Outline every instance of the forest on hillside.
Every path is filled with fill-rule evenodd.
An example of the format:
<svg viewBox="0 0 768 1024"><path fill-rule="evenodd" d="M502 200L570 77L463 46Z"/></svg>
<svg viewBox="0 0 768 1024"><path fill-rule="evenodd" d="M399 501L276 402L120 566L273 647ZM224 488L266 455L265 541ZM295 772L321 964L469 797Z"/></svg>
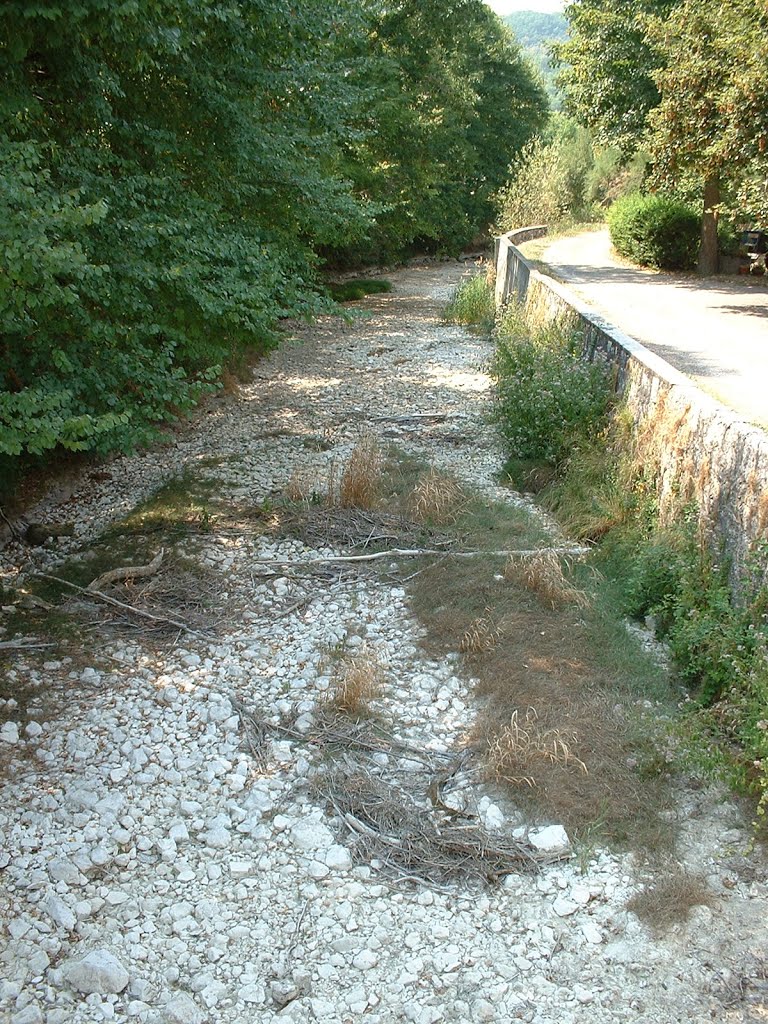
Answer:
<svg viewBox="0 0 768 1024"><path fill-rule="evenodd" d="M517 11L503 17L503 22L510 28L521 47L524 54L538 71L542 78L552 107L559 110L563 98L555 82L556 73L552 63L551 50L552 43L563 42L567 36L568 24L566 17L562 14L548 13L533 11Z"/></svg>
<svg viewBox="0 0 768 1024"><path fill-rule="evenodd" d="M52 452L127 450L155 436L158 425L180 415L217 384L223 369L243 352L268 348L280 318L312 315L330 307L319 273L324 263L339 266L400 258L414 251L458 251L492 220L491 197L504 182L510 160L547 120L547 100L511 36L482 0L301 0L195 0L76 0L9 0L0 9L0 221L0 476L7 483L22 460Z"/></svg>

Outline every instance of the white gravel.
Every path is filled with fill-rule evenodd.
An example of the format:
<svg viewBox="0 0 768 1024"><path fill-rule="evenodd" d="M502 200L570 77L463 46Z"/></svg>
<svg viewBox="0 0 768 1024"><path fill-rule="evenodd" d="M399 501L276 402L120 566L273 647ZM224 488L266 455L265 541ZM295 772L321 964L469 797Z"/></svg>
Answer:
<svg viewBox="0 0 768 1024"><path fill-rule="evenodd" d="M212 533L195 548L241 613L215 641L188 635L168 650L108 637L77 659L20 655L10 682L35 688L40 699L2 727L0 1019L16 1024L82 1024L105 1021L185 1024L296 1021L440 1022L525 1021L541 1024L762 1020L765 1008L748 983L765 942L765 874L738 869L749 837L737 809L714 793L681 791L680 824L685 862L708 877L714 900L661 940L651 936L625 906L638 885L632 857L595 850L483 891L409 883L393 886L375 864L354 864L347 832L311 788L322 752L295 738L273 738L266 770L243 742L239 706L256 707L274 721L297 707L297 728L310 735L316 702L329 684L330 649L372 651L384 667L388 686L379 703L401 738L422 750L447 751L459 744L474 718L472 687L453 654L438 662L424 656L402 586L348 574L328 583L254 573L255 560L317 556L297 541ZM326 477L330 459L340 463L366 427L491 492L500 455L486 418L485 342L439 320L440 305L465 269L457 264L427 264L394 274L395 292L367 303L371 315L347 325L332 321L296 330L297 338L261 364L240 396L215 402L168 445L108 464L109 479L77 478L30 513L34 520L77 518L77 536L34 551L11 545L1 553L3 574L16 582L35 568L51 566L186 466L217 479L217 493L248 509L269 500L297 470ZM474 786L473 803L488 829L515 830L545 850L570 848L558 822L526 821L496 794ZM47 716L49 692L67 692L65 711Z"/></svg>

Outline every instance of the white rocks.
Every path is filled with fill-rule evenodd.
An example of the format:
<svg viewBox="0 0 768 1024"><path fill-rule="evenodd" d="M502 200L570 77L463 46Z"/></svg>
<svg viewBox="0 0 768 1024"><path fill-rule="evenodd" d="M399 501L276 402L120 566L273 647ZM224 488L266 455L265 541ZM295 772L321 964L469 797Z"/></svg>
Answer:
<svg viewBox="0 0 768 1024"><path fill-rule="evenodd" d="M71 861L63 859L55 859L48 864L48 872L53 880L62 882L68 885L78 886L82 884L84 880L79 870Z"/></svg>
<svg viewBox="0 0 768 1024"><path fill-rule="evenodd" d="M558 825L552 825L543 828L532 830L528 834L529 841L540 852L553 854L565 852L570 849L570 840L564 828Z"/></svg>
<svg viewBox="0 0 768 1024"><path fill-rule="evenodd" d="M14 721L10 720L3 723L2 727L0 727L0 742L12 745L18 744L19 740L19 725Z"/></svg>
<svg viewBox="0 0 768 1024"><path fill-rule="evenodd" d="M559 917L567 917L576 913L580 908L578 904L562 896L558 896L552 904L552 908Z"/></svg>
<svg viewBox="0 0 768 1024"><path fill-rule="evenodd" d="M51 895L46 902L46 908L50 917L57 926L62 928L66 931L70 931L74 930L77 920L76 914L56 895Z"/></svg>
<svg viewBox="0 0 768 1024"><path fill-rule="evenodd" d="M319 850L328 850L335 845L334 836L328 828L316 819L304 819L295 823L290 829L290 834L293 844L300 850L308 852Z"/></svg>
<svg viewBox="0 0 768 1024"><path fill-rule="evenodd" d="M231 860L229 864L230 874L233 879L240 879L252 876L254 872L254 865L252 861L248 860Z"/></svg>
<svg viewBox="0 0 768 1024"><path fill-rule="evenodd" d="M324 860L328 868L338 871L346 871L350 869L352 865L352 859L350 853L345 847L338 845L334 845L326 852Z"/></svg>
<svg viewBox="0 0 768 1024"><path fill-rule="evenodd" d="M600 928L593 922L588 921L581 924L581 931L588 943L595 945L599 945L603 940L603 934Z"/></svg>
<svg viewBox="0 0 768 1024"><path fill-rule="evenodd" d="M354 957L352 962L354 967L361 971L367 971L375 967L378 963L379 957L372 949L364 949Z"/></svg>
<svg viewBox="0 0 768 1024"><path fill-rule="evenodd" d="M623 910L633 886L623 859L597 854L582 876L572 863L543 864L538 878L523 872L482 893L451 880L390 886L385 863L363 860L339 815L320 797L325 768L335 768L340 750L317 742L318 702L332 685L335 651L361 652L367 642L388 671L378 708L389 730L410 749L453 755L473 722L476 704L459 655L433 660L420 647L419 629L409 617L406 592L372 576L309 577L289 571L277 581L253 572L254 559L303 560L339 552L269 536L216 530L190 539L186 554L212 568L214 596L231 595L226 629L215 642L188 636L185 648L104 637L106 673L96 666L82 678L100 697L79 699L81 669L71 661L51 662L52 684L70 687L65 715L38 726L42 705L30 704L25 715L4 703L2 716L20 718L16 743L29 745L30 764L3 781L0 821L6 931L0 957L0 1019L11 1024L228 1024L358 1020L426 1024L523 1021L538 1024L624 1024L626 1019L697 1019L698 997L712 979L684 975L701 943L686 931L684 957L654 956L647 932ZM354 324L335 336L327 324L318 351L282 349L277 364L258 364L270 386L246 384L236 411L215 405L201 440L180 429L171 445L119 462L120 485L94 518L101 523L119 503L160 483L163 464L179 468L211 454L222 499L240 501L244 516L308 462L325 477L328 461L296 435L332 427L342 459L365 417L385 393L392 415L445 408L449 416L460 413L466 442L449 445L428 429L404 439L419 455L480 484L491 498L490 482L499 460L480 426L479 405L468 411L445 374L463 373L488 352L483 340L443 326L440 346L427 349L421 305L413 329L396 334L397 351L411 364L395 375L370 381ZM451 778L444 801L473 821L525 840L522 816L468 769ZM345 749L352 771L358 758L382 782L415 789L422 813L430 815L423 762L383 743L380 750ZM75 950L108 953L115 959L110 977L82 979L83 964L71 960ZM270 734L257 755L243 740L238 701ZM531 837L546 854L569 852L568 837L556 828L534 830ZM296 383L316 374L323 381L295 419ZM20 657L16 682L47 685ZM277 422L297 433L262 438ZM706 929L722 937L718 913ZM662 980L669 983L654 1004L652 990ZM646 1006L631 1005L641 986ZM734 824L721 818L718 836Z"/></svg>
<svg viewBox="0 0 768 1024"><path fill-rule="evenodd" d="M206 845L214 849L226 849L231 845L232 837L229 831L221 825L215 825L203 834L203 839Z"/></svg>
<svg viewBox="0 0 768 1024"><path fill-rule="evenodd" d="M504 824L506 819L503 813L496 804L487 801L483 807L483 801L480 802L480 813L481 819L486 829L491 830L500 829Z"/></svg>
<svg viewBox="0 0 768 1024"><path fill-rule="evenodd" d="M104 995L109 994L119 994L128 984L130 976L118 959L109 950L101 948L90 952L81 960L71 964L65 968L65 977L68 983L78 991L87 994L92 993Z"/></svg>
<svg viewBox="0 0 768 1024"><path fill-rule="evenodd" d="M11 1019L11 1024L43 1024L43 1015L38 1005L30 1004L18 1013L14 1014Z"/></svg>
<svg viewBox="0 0 768 1024"><path fill-rule="evenodd" d="M164 1021L168 1024L202 1024L204 1017L203 1011L197 1006L191 996L184 992L178 992L168 1001L163 1011Z"/></svg>

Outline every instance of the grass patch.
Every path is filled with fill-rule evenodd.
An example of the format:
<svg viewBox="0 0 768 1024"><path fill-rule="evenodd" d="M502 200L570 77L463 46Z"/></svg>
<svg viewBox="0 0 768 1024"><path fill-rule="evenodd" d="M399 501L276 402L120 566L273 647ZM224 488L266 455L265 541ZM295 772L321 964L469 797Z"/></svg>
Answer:
<svg viewBox="0 0 768 1024"><path fill-rule="evenodd" d="M358 654L345 654L336 665L332 685L325 695L324 703L331 711L338 712L359 721L372 715L371 701L381 694L384 677L383 668L374 655L362 649Z"/></svg>
<svg viewBox="0 0 768 1024"><path fill-rule="evenodd" d="M509 478L536 491L539 502L554 515L568 536L596 545L591 563L607 580L601 587L612 591L616 614L651 622L672 653L674 672L689 691L688 719L679 731L689 736L686 760L707 772L716 761L728 766L725 780L756 797L758 822L765 824L768 811L768 541L758 541L737 574L713 544L715 525L707 516L709 467L697 469L685 453L692 437L682 415L663 391L648 418L637 424L625 409L593 401L592 383L560 360L567 348L555 346L556 361L550 362L550 344L531 329L519 312L513 312L509 323L501 324L496 361L498 421L509 451ZM680 453L673 481L662 467L662 454L667 449ZM554 337L561 328L552 323L544 329ZM558 385L554 369L559 365L563 372ZM579 356L572 346L567 359Z"/></svg>
<svg viewBox="0 0 768 1024"><path fill-rule="evenodd" d="M668 848L672 841L670 825L658 815L670 802L665 751L671 743L665 723L675 697L664 672L627 632L605 582L588 568L545 551L535 558L509 560L503 556L478 559L446 559L423 564L410 585L414 611L426 629L422 644L435 659L458 647L485 703L473 739L483 754L489 779L506 782L514 799L533 813L561 821L572 833L649 851ZM541 525L524 510L503 503L486 502L470 494L447 532L461 537L462 548L480 550L529 549L549 544Z"/></svg>
<svg viewBox="0 0 768 1024"><path fill-rule="evenodd" d="M656 936L662 936L675 925L685 922L694 908L700 906L711 907L713 902L712 894L702 877L682 869L679 865L666 861L656 866L653 877L640 892L627 902L627 909L634 913Z"/></svg>
<svg viewBox="0 0 768 1024"><path fill-rule="evenodd" d="M187 469L162 486L149 498L137 506L121 521L108 529L102 537L106 543L120 537L147 534L159 535L169 543L180 539L191 531L209 531L218 513L226 510L226 505L215 497L221 486L218 480L201 474L191 469Z"/></svg>
<svg viewBox="0 0 768 1024"><path fill-rule="evenodd" d="M388 293L392 291L392 284L386 279L366 279L360 278L341 282L331 282L326 285L327 291L334 301L341 303L361 300L368 295Z"/></svg>
<svg viewBox="0 0 768 1024"><path fill-rule="evenodd" d="M370 509L376 505L379 492L382 460L378 442L372 435L365 435L355 446L343 469L339 483L338 504L343 508L357 508ZM333 500L333 494L329 492L329 499Z"/></svg>
<svg viewBox="0 0 768 1024"><path fill-rule="evenodd" d="M448 323L475 327L489 334L495 321L495 301L493 291L485 274L478 274L460 283L453 293L444 311L444 319Z"/></svg>

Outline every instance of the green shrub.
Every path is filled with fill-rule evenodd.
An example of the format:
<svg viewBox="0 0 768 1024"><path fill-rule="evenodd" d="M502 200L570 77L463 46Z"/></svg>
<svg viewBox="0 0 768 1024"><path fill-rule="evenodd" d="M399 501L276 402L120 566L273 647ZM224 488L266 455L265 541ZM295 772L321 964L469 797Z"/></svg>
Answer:
<svg viewBox="0 0 768 1024"><path fill-rule="evenodd" d="M495 311L494 294L484 274L478 274L460 283L451 296L444 312L444 318L448 323L477 326L490 330L494 323Z"/></svg>
<svg viewBox="0 0 768 1024"><path fill-rule="evenodd" d="M644 195L635 193L618 199L609 209L608 222L612 242L618 254L642 265L671 270L689 270L695 267L698 253L701 218L692 208L681 202L659 195Z"/></svg>
<svg viewBox="0 0 768 1024"><path fill-rule="evenodd" d="M496 349L490 371L495 381L495 415L507 447L508 455L514 459L543 460L557 464L564 461L577 441L599 432L605 424L612 397L608 374L601 364L589 363L582 358L582 342L579 334L557 325L531 331L520 310L512 306L503 316L499 325Z"/></svg>

